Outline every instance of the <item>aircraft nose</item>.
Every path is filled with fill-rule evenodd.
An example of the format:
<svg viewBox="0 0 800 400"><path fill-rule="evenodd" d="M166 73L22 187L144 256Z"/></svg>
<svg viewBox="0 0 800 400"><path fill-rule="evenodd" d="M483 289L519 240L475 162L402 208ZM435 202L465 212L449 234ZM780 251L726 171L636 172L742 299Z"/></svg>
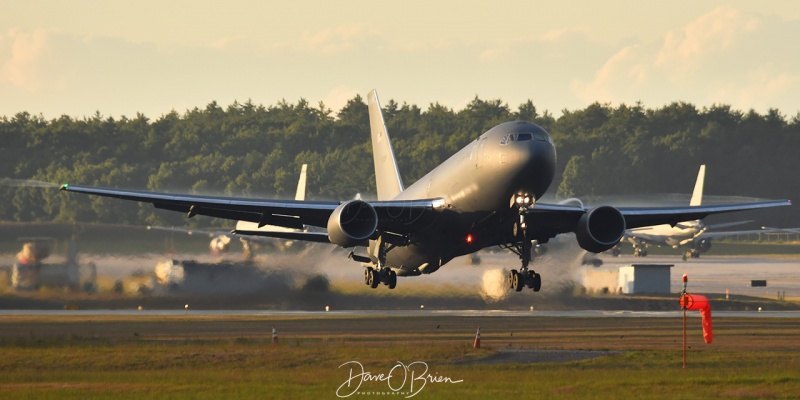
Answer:
<svg viewBox="0 0 800 400"><path fill-rule="evenodd" d="M516 171L519 190L531 193L538 199L548 188L553 178L555 170L556 152L553 144L547 141L532 140L528 141L517 142L507 148L508 152L506 158L514 171Z"/></svg>

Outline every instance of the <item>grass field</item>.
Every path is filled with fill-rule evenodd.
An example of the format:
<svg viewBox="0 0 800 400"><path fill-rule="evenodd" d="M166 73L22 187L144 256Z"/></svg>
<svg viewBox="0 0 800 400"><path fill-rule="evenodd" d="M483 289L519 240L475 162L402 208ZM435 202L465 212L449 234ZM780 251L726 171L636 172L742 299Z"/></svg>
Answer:
<svg viewBox="0 0 800 400"><path fill-rule="evenodd" d="M374 377L392 372L392 381L365 381L350 398L386 398L455 399L522 397L600 399L635 398L669 399L750 398L800 398L800 351L797 344L800 320L719 318L714 321L714 344L703 344L699 318L689 319L689 369L681 369L681 320L660 318L437 317L433 316L378 318L335 317L260 317L156 316L126 317L104 316L4 316L0 318L0 398L83 398L211 398L251 398L320 399L334 398L357 364L347 362L358 361ZM577 362L496 364L468 363L508 349L611 350L612 355ZM429 375L438 380L449 378L460 383L412 381L402 384L403 368L391 370L399 361L406 365L418 361L427 363ZM471 348L477 326L481 326L483 347L478 350ZM271 345L271 327L279 329L279 345ZM423 371L421 363L409 368L417 379ZM344 386L339 395L355 392L355 386Z"/></svg>

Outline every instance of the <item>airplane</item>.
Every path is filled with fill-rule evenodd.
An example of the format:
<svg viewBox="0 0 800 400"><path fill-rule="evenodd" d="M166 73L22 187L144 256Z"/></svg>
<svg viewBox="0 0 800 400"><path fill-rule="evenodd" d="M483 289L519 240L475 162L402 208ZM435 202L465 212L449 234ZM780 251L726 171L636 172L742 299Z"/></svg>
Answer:
<svg viewBox="0 0 800 400"><path fill-rule="evenodd" d="M602 205L588 209L574 205L545 204L537 202L552 183L556 166L556 149L550 135L542 128L530 122L514 121L502 123L490 129L407 188L403 184L377 94L374 90L367 95L377 193L377 200L352 199L347 201L292 201L176 194L64 184L61 189L65 191L151 203L157 208L186 213L189 218L199 215L255 222L259 227L268 224L300 229L305 225L324 228L324 232L268 232L253 230L235 230L234 234L263 236L331 243L345 248L366 247L366 256L351 250L348 257L365 265L364 282L372 288L382 285L395 288L398 276L416 276L433 273L456 257L469 254L490 246L501 246L520 256L520 269L510 270L508 285L518 292L527 287L539 292L542 277L530 268L532 241L543 243L561 233L573 232L579 245L585 250L597 253L610 249L621 241L626 229L663 224L676 225L682 221L700 219L712 214L790 205L790 200L684 207L659 207L639 208Z"/></svg>
<svg viewBox="0 0 800 400"><path fill-rule="evenodd" d="M734 231L709 232L708 230L721 228L744 224L752 221L741 221L712 225L705 225L700 218L692 221L683 221L673 225L665 224L625 230L624 240L630 242L634 249L634 256L647 257L647 246L670 246L675 248L687 245L691 247L685 252L685 258L699 258L700 254L710 250L712 239L718 239L742 233ZM706 165L700 166L689 206L700 206L702 203ZM615 255L618 255L618 250L614 250Z"/></svg>

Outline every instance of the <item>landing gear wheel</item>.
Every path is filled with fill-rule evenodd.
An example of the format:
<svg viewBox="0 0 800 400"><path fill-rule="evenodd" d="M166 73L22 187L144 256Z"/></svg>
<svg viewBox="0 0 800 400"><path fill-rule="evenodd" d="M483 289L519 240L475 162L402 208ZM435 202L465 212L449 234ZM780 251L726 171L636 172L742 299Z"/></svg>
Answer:
<svg viewBox="0 0 800 400"><path fill-rule="evenodd" d="M517 270L512 269L509 273L508 276L508 282L509 288L514 288L514 276L518 274Z"/></svg>
<svg viewBox="0 0 800 400"><path fill-rule="evenodd" d="M371 279L373 268L371 267L367 267L366 269L365 267L364 277L364 281L366 285L370 286L371 284Z"/></svg>
<svg viewBox="0 0 800 400"><path fill-rule="evenodd" d="M520 291L524 288L525 284L524 283L524 274L514 272L512 279L512 287L515 291L519 292Z"/></svg>
<svg viewBox="0 0 800 400"><path fill-rule="evenodd" d="M532 288L534 292L539 292L541 288L541 278L540 274L536 273L532 273L532 281L531 288Z"/></svg>
<svg viewBox="0 0 800 400"><path fill-rule="evenodd" d="M370 273L370 279L369 284L372 289L377 288L377 287L380 283L380 278L379 273L378 271L373 269Z"/></svg>
<svg viewBox="0 0 800 400"><path fill-rule="evenodd" d="M388 275L388 281L387 285L389 289L393 289L396 287L397 281L397 277L396 272L390 269Z"/></svg>

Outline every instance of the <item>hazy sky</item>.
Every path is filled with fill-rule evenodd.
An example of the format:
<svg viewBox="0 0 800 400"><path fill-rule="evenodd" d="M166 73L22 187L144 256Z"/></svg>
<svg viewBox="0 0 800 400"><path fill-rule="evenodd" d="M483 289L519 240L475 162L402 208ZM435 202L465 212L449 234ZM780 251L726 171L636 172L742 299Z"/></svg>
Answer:
<svg viewBox="0 0 800 400"><path fill-rule="evenodd" d="M154 119L170 111L201 107L214 100L226 107L235 100L271 105L283 98L292 103L302 98L337 110L349 99L377 87L383 101L390 99L426 107L434 101L459 110L474 97L505 100L513 108L530 98L538 108L560 116L561 110L582 108L593 102L632 103L639 101L651 109L680 99L702 107L721 102L743 110L777 108L792 118L800 109L800 1L553 1L278 1L0 1L0 117L25 111L51 118L67 115L133 116L139 111Z"/></svg>

